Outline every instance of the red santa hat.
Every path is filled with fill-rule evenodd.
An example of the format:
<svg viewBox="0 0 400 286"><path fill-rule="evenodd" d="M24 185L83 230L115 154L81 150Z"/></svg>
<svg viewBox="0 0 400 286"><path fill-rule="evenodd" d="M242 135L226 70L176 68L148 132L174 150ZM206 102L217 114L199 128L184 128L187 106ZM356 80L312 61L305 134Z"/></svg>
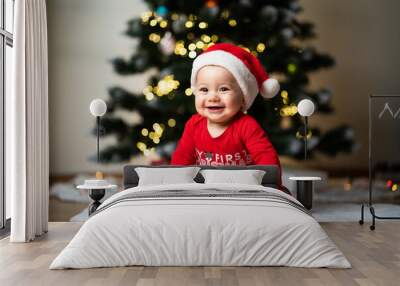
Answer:
<svg viewBox="0 0 400 286"><path fill-rule="evenodd" d="M220 43L211 46L196 58L193 63L191 78L191 87L195 94L196 92L196 80L198 71L204 66L213 65L220 66L228 70L233 75L242 91L244 96L245 104L244 110L249 110L259 91L264 98L273 98L279 91L279 84L277 80L270 78L265 70L259 61L254 55L242 48L228 43Z"/></svg>

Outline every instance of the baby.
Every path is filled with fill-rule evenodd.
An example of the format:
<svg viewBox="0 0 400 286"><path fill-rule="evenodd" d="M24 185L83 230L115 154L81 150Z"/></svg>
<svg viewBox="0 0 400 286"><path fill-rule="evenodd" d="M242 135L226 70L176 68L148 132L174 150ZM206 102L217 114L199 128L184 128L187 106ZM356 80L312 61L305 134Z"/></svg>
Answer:
<svg viewBox="0 0 400 286"><path fill-rule="evenodd" d="M171 164L180 165L248 165L256 164L263 165L280 165L277 153L263 130L253 117L244 113L252 104L258 92L268 98L275 96L279 90L279 83L274 79L268 79L268 75L256 57L240 47L226 43L212 45L194 60L191 78L192 89L195 96L195 106L198 113L192 116L186 124L183 134L172 157Z"/></svg>

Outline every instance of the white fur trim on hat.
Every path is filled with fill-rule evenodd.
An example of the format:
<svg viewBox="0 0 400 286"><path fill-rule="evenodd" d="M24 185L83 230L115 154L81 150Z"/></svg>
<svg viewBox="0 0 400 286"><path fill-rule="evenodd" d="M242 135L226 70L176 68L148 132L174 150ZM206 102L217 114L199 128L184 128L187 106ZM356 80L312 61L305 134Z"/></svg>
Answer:
<svg viewBox="0 0 400 286"><path fill-rule="evenodd" d="M261 95L265 98L271 98L273 97L279 92L280 86L277 80L272 78L270 78L263 82L262 87L260 91Z"/></svg>
<svg viewBox="0 0 400 286"><path fill-rule="evenodd" d="M191 80L191 88L196 95L196 79L198 71L203 67L209 65L220 66L228 70L233 75L237 82L243 93L245 104L244 110L248 110L252 104L256 97L258 93L258 86L257 81L255 77L246 66L242 61L235 56L228 52L217 50L204 53L200 55L194 60L192 69Z"/></svg>

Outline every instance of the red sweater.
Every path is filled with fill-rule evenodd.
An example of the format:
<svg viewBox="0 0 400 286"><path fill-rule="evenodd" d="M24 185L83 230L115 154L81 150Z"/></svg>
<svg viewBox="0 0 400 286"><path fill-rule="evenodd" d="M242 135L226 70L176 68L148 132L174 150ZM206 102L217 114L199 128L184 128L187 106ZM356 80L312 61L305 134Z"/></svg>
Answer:
<svg viewBox="0 0 400 286"><path fill-rule="evenodd" d="M254 118L249 115L240 112L234 120L221 135L215 138L211 137L207 127L207 119L198 114L193 115L186 124L183 134L172 157L171 164L176 165L260 165L280 165L279 159L276 151L267 136L265 132L256 121Z"/></svg>

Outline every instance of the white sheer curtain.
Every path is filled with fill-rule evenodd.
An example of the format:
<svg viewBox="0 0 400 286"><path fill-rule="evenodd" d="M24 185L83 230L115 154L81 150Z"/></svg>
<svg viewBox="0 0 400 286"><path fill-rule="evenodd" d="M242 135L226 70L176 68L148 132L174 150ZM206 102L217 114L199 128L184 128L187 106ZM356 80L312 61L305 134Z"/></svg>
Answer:
<svg viewBox="0 0 400 286"><path fill-rule="evenodd" d="M48 119L48 72L46 7L45 0L19 0L15 2L14 37L14 56L13 91L10 98L6 98L9 102L10 109L6 111L6 125L8 129L6 143L6 163L9 170L6 174L10 175L5 179L10 181L8 185L11 189L11 233L10 242L25 242L30 241L46 232L48 228L49 162Z"/></svg>

